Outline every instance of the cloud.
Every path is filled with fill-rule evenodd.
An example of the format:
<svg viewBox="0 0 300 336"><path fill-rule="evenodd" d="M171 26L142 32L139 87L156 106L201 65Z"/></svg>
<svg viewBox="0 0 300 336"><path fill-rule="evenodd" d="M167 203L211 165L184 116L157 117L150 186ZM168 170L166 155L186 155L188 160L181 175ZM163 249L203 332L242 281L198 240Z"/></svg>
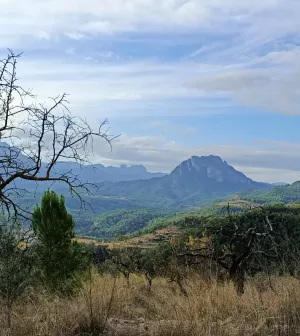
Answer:
<svg viewBox="0 0 300 336"><path fill-rule="evenodd" d="M300 180L300 175L299 171L293 171L286 169L261 168L253 167L235 166L236 169L243 172L245 175L251 177L253 180L258 181L263 181L269 183L282 182L286 181L286 183L292 183Z"/></svg>
<svg viewBox="0 0 300 336"><path fill-rule="evenodd" d="M35 89L37 94L43 99L64 92L69 92L71 101L82 114L86 106L92 105L102 108L103 105L119 101L121 106L125 101L122 113L128 115L134 115L138 101L144 101L142 110L150 114L155 113L169 115L176 114L202 114L211 108L217 109L219 113L227 113L226 106L219 106L217 99L221 98L228 103L233 101L233 105L241 105L258 108L268 111L292 115L299 114L300 90L300 48L294 46L287 50L269 52L262 56L257 56L250 59L227 65L221 63L211 64L200 61L196 62L189 60L162 61L150 59L130 60L122 60L118 54L112 51L103 51L93 52L91 56L86 55L82 60L75 59L37 59L33 60L26 56L19 62L18 75L24 84ZM182 110L178 112L179 106L176 101L181 99L189 99L186 106L180 106ZM159 101L175 100L170 105L166 104L158 110L157 103ZM77 49L69 47L66 51L70 57L77 53ZM198 104L193 108L193 103L191 99L198 99ZM207 100L214 101L211 106L207 107ZM128 106L128 101L133 102L132 106Z"/></svg>
<svg viewBox="0 0 300 336"><path fill-rule="evenodd" d="M92 156L88 159L94 164L98 163L106 165L118 166L122 164L130 165L141 164L146 166L152 172L160 171L169 173L178 165L183 161L194 155L199 156L218 155L234 167L256 181L270 182L284 182L291 183L300 179L300 159L299 155L300 147L300 143L280 142L263 140L259 140L247 145L236 145L230 144L197 146L181 144L173 140L169 140L162 136L132 136L124 134L113 140L111 148L102 138L94 138L93 143L93 151ZM13 144L18 147L21 143L29 148L30 144L28 128L25 133L20 132L21 138ZM49 155L46 148L42 155ZM48 143L51 143L52 139L50 136Z"/></svg>
<svg viewBox="0 0 300 336"><path fill-rule="evenodd" d="M59 0L0 0L0 48L24 48L24 57L19 61L18 77L24 86L32 88L42 101L64 92L70 93L70 108L73 113L86 118L93 124L106 118L146 116L180 116L231 113L233 108L240 107L242 112L252 111L252 106L261 110L287 114L299 114L300 90L300 19L300 0L84 0L63 1ZM116 141L112 153L102 145L97 146L95 159L103 163L144 163L152 170L170 170L182 160L192 155L218 154L232 164L243 169L258 180L282 180L281 175L290 173L286 180L296 179L299 169L299 145L288 143L257 143L247 146L184 146L161 137L131 137L126 135ZM151 127L166 127L175 129L174 125L159 121ZM181 126L178 132L194 132L193 128Z"/></svg>
<svg viewBox="0 0 300 336"><path fill-rule="evenodd" d="M170 63L150 60L146 61L130 61L114 63L96 63L93 58L86 58L86 62L82 63L74 61L52 61L50 67L48 61L44 60L31 61L24 59L19 64L18 74L21 81L26 87L33 88L35 93L42 99L46 99L50 96L56 96L60 93L67 92L70 96L70 101L80 115L86 112L86 107L96 110L109 110L109 113L130 116L142 114L151 115L200 115L210 113L228 113L230 107L242 105L289 115L296 115L300 113L300 59L296 58L298 50L294 52L270 53L256 60L256 67L230 69L220 65L214 66L186 61L178 61ZM267 67L261 67L261 63L271 59L274 64Z"/></svg>
<svg viewBox="0 0 300 336"><path fill-rule="evenodd" d="M300 159L299 155L300 143L296 143L272 142L271 147L269 143L260 142L247 146L221 145L222 146L188 146L180 144L174 141L169 141L162 136L150 136L132 137L128 135L123 135L114 141L112 151L102 142L94 146L93 160L96 162L109 165L129 164L143 164L152 171L162 171L169 172L182 161L193 155L201 156L212 155L218 155L235 167L258 181L273 182L279 181L292 182L300 179Z"/></svg>
<svg viewBox="0 0 300 336"><path fill-rule="evenodd" d="M30 51L31 63L24 64L27 84L41 92L42 97L52 96L65 91L71 94L71 99L83 115L84 107L110 101L129 102L178 99L185 98L225 98L239 104L287 114L299 114L299 48L298 33L300 29L300 2L296 0L158 0L85 0L73 0L71 6L67 1L53 0L0 0L0 44L5 47L25 48ZM198 114L203 112L200 105L194 111L189 108L182 113ZM37 59L35 50L40 50L42 59ZM60 47L68 58L64 59L59 53ZM176 110L176 101L167 110ZM172 115L172 112L155 111Z"/></svg>
<svg viewBox="0 0 300 336"><path fill-rule="evenodd" d="M215 6L213 6L207 1L193 1L171 0L163 2L156 0L131 0L127 1L123 0L116 0L112 2L109 0L102 0L101 2L94 0L86 0L84 3L79 0L73 0L71 5L66 2L62 2L58 0L47 1L31 0L17 0L13 2L9 0L1 0L2 15L3 23L10 33L15 33L14 25L22 26L24 34L29 33L33 35L41 31L48 32L52 34L59 33L66 33L70 34L79 33L97 33L101 32L110 33L115 31L119 31L139 29L156 29L156 26L180 26L193 28L203 24L212 16L211 11L213 7L220 8L224 7L231 11L233 6L233 1L224 1L224 5L220 5L218 1L214 1ZM239 2L235 2L234 6L241 9L246 6L239 6ZM260 4L259 7L265 7ZM5 14L10 16L9 19ZM257 7L256 3L253 7Z"/></svg>
<svg viewBox="0 0 300 336"><path fill-rule="evenodd" d="M257 60L256 68L246 69L225 70L222 72L202 76L192 81L190 86L208 94L218 93L230 98L244 105L256 107L269 111L292 115L300 114L300 70L299 47L292 52L272 52ZM271 64L267 67L261 67L260 64L269 61ZM279 63L284 66L275 66L271 63Z"/></svg>
<svg viewBox="0 0 300 336"><path fill-rule="evenodd" d="M298 0L266 0L262 1L252 0L170 0L163 1L157 0L87 0L83 2L79 0L73 0L71 4L67 1L51 0L0 0L1 9L0 18L2 28L0 34L8 40L22 41L23 37L31 36L40 39L56 38L63 35L71 38L78 39L99 34L111 34L129 32L155 32L168 31L173 34L179 32L194 31L198 29L213 30L221 32L226 28L230 30L234 27L241 26L248 27L248 36L254 36L257 32L257 22L266 21L266 26L261 34L269 36L274 30L274 23L280 23L279 30L286 32L297 32L297 27L292 24L298 22L297 13L299 6ZM276 15L276 22L272 19L271 15Z"/></svg>
<svg viewBox="0 0 300 336"><path fill-rule="evenodd" d="M49 66L49 60L30 60L25 56L19 61L18 76L22 85L27 88L33 88L33 91L41 101L46 100L50 97L54 97L64 92L69 93L70 108L74 113L87 116L97 111L102 112L108 117L112 115L132 116L141 115L182 115L183 111L187 109L187 103L186 99L190 99L188 103L188 109L185 113L195 114L204 113L212 108L219 109L220 104L207 101L192 101L204 96L196 89L191 89L184 85L195 72L195 64L186 62L176 62L172 63L153 61L130 61L114 63L95 63L92 58L86 58L86 62L81 63L73 60L53 60Z"/></svg>

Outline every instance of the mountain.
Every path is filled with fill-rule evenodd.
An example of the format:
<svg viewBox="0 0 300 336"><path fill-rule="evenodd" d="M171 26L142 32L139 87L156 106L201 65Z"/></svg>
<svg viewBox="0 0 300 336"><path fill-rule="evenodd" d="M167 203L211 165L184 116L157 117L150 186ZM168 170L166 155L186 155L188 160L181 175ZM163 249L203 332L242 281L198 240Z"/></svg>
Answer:
<svg viewBox="0 0 300 336"><path fill-rule="evenodd" d="M142 165L132 165L134 166L121 165L120 167L116 167L110 166L106 167L100 164L90 165L85 165L83 166L77 163L73 162L58 162L55 167L55 170L57 173L69 171L71 169L73 174L77 175L81 181L85 182L98 183L109 181L113 182L124 181L129 181L141 179L144 180L149 179L155 177L161 177L167 175L164 173L154 173L148 172L146 168Z"/></svg>
<svg viewBox="0 0 300 336"><path fill-rule="evenodd" d="M131 209L135 210L141 208L183 210L190 207L210 205L214 200L221 200L225 196L247 190L266 190L272 188L272 185L256 182L247 177L242 173L236 170L225 161L217 156L210 155L201 157L193 156L179 164L170 174L158 173L150 173L143 165L136 165L129 167L125 165L118 167L106 167L100 164L94 165L81 165L75 162L59 162L54 166L54 175L69 172L77 176L80 181L95 184L98 188L92 189L93 195L89 200L83 190L81 196L91 203L96 214L121 209ZM54 184L50 182L36 183L24 180L18 180L15 187L30 191L22 199L18 198L18 202L28 205L36 205L45 189L50 188L61 194L65 194L68 207L77 213L80 206L79 201L70 197L68 187L63 181ZM27 167L31 159L19 153L16 159L21 164ZM7 144L0 142L0 156L4 156L9 149ZM46 167L43 163L40 174L45 174ZM19 149L14 149L17 154Z"/></svg>
<svg viewBox="0 0 300 336"><path fill-rule="evenodd" d="M80 165L79 163L70 161L66 162L62 162L58 161L52 171L54 176L60 175L64 173L72 174L73 176L77 176L78 180L84 183L98 183L110 181L114 182L123 181L129 181L141 179L149 179L155 177L161 177L167 174L159 172L155 173L148 172L146 168L142 165L135 165L131 166L123 165L116 167L110 166L106 167L102 164L88 165ZM4 142L0 142L0 157L6 166L2 168L0 164L0 173L4 178L11 173L15 172L15 166L17 165L21 169L35 166L35 163L30 157L25 155L16 147L11 146ZM31 188L36 189L36 184L29 181L21 180L16 181L18 187L31 190ZM39 175L44 177L47 169L45 163L42 163ZM37 187L41 191L48 188L52 183L45 182ZM11 158L13 162L10 168L7 169L8 158ZM61 183L56 183L56 187L63 188L65 184Z"/></svg>
<svg viewBox="0 0 300 336"><path fill-rule="evenodd" d="M201 157L193 156L179 165L168 175L158 178L154 178L147 180L140 180L127 182L109 183L102 183L98 185L98 191L101 195L125 197L129 199L135 199L141 202L145 201L163 206L192 205L202 201L217 197L222 197L227 194L241 191L247 189L270 189L272 186L268 184L256 182L247 177L242 173L236 170L225 162L220 157L211 155Z"/></svg>
<svg viewBox="0 0 300 336"><path fill-rule="evenodd" d="M198 190L199 187L209 193L216 193L226 191L233 191L252 188L257 189L263 189L268 187L267 184L255 182L229 165L219 157L211 155L201 157L193 156L189 159L183 162L177 167L173 171L169 176L169 178L173 184L189 188L189 190Z"/></svg>
<svg viewBox="0 0 300 336"><path fill-rule="evenodd" d="M283 186L288 185L288 183L282 182L275 182L277 183L272 183L273 186Z"/></svg>
<svg viewBox="0 0 300 336"><path fill-rule="evenodd" d="M41 183L33 183L29 181L19 180L17 186L29 191L22 197L17 197L16 201L20 206L27 207L35 206L39 202L45 189L50 188L66 197L66 204L75 219L77 231L83 234L88 233L104 236L108 236L112 233L106 223L114 222L112 230L121 234L130 232L132 224L135 228L141 229L159 213L174 211L178 212L194 208L198 209L209 205L230 195L243 192L247 195L251 193L266 193L275 186L254 181L235 169L219 157L211 155L201 157L193 156L179 164L170 174L156 173L149 173L144 166L138 165L129 167L124 165L120 167L105 167L99 164L94 166L88 165L82 166L74 162L59 162L54 166L56 174L71 171L82 181L95 184L97 188L92 189L93 196L89 197L83 190L80 196L90 204L94 212L90 209L82 210L80 202L75 196L71 197L66 184L62 182L53 184L49 182ZM27 164L30 159L19 155L18 160ZM97 219L97 216L112 211L114 212L112 217L106 215ZM1 146L0 151L6 151L7 147ZM44 164L41 173L46 169Z"/></svg>

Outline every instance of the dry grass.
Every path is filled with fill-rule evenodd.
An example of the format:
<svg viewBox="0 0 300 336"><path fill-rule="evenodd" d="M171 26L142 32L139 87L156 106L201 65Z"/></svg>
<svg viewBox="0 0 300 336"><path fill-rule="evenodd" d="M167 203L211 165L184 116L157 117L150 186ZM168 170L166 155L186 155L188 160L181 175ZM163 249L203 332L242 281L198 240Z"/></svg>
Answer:
<svg viewBox="0 0 300 336"><path fill-rule="evenodd" d="M147 234L140 235L137 237L133 237L118 241L110 242L102 242L98 240L86 238L74 238L74 240L80 243L91 244L98 246L106 246L110 249L115 248L137 247L142 248L150 248L156 246L164 241L170 241L171 238L179 235L183 233L182 229L174 226L170 226L162 229L157 229L155 232Z"/></svg>
<svg viewBox="0 0 300 336"><path fill-rule="evenodd" d="M26 299L16 305L13 314L13 326L11 331L6 330L5 311L1 311L0 320L0 335L22 336L99 335L105 330L105 335L127 336L144 335L167 336L206 336L210 335L225 336L241 335L245 336L264 335L286 336L300 335L300 281L292 278L280 278L272 279L272 289L267 280L258 278L248 283L244 296L239 297L235 294L233 286L229 284L222 285L215 283L209 283L195 277L187 282L186 287L189 293L188 297L182 296L175 284L171 284L164 279L158 279L154 282L152 292L148 292L142 278L137 277L131 278L131 286L127 286L123 278L114 279L110 277L102 277L95 275L92 283L87 285L78 296L71 299L63 299L55 297L50 297L45 294L32 294Z"/></svg>

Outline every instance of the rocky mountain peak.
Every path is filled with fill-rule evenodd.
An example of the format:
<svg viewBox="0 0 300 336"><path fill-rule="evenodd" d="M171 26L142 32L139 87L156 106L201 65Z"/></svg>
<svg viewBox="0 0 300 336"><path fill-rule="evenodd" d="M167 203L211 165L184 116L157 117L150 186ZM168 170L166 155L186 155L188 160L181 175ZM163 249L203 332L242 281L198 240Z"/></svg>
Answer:
<svg viewBox="0 0 300 336"><path fill-rule="evenodd" d="M183 161L180 165L175 168L171 174L174 180L183 181L194 183L197 181L203 184L212 182L223 183L236 183L245 185L250 184L254 181L248 178L242 173L236 170L225 161L218 156L210 155L208 156L193 156L187 160Z"/></svg>

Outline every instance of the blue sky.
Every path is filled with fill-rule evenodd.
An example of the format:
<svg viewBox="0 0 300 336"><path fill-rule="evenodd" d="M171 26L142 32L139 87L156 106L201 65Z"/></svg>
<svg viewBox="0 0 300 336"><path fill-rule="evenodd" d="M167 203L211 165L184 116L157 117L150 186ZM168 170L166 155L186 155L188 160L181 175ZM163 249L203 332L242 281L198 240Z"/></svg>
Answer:
<svg viewBox="0 0 300 336"><path fill-rule="evenodd" d="M132 164L144 164L151 171L169 171L182 161L192 155L219 155L251 178L262 181L284 181L291 182L300 179L300 20L300 0L292 0L85 0L62 1L58 0L0 0L0 55L5 55L7 48L24 52L18 70L20 82L25 86L32 88L42 102L63 92L69 93L70 108L73 113L86 118L94 125L106 118L110 121L112 133L122 135L114 142L112 153L101 141L96 145L93 161L109 165Z"/></svg>

